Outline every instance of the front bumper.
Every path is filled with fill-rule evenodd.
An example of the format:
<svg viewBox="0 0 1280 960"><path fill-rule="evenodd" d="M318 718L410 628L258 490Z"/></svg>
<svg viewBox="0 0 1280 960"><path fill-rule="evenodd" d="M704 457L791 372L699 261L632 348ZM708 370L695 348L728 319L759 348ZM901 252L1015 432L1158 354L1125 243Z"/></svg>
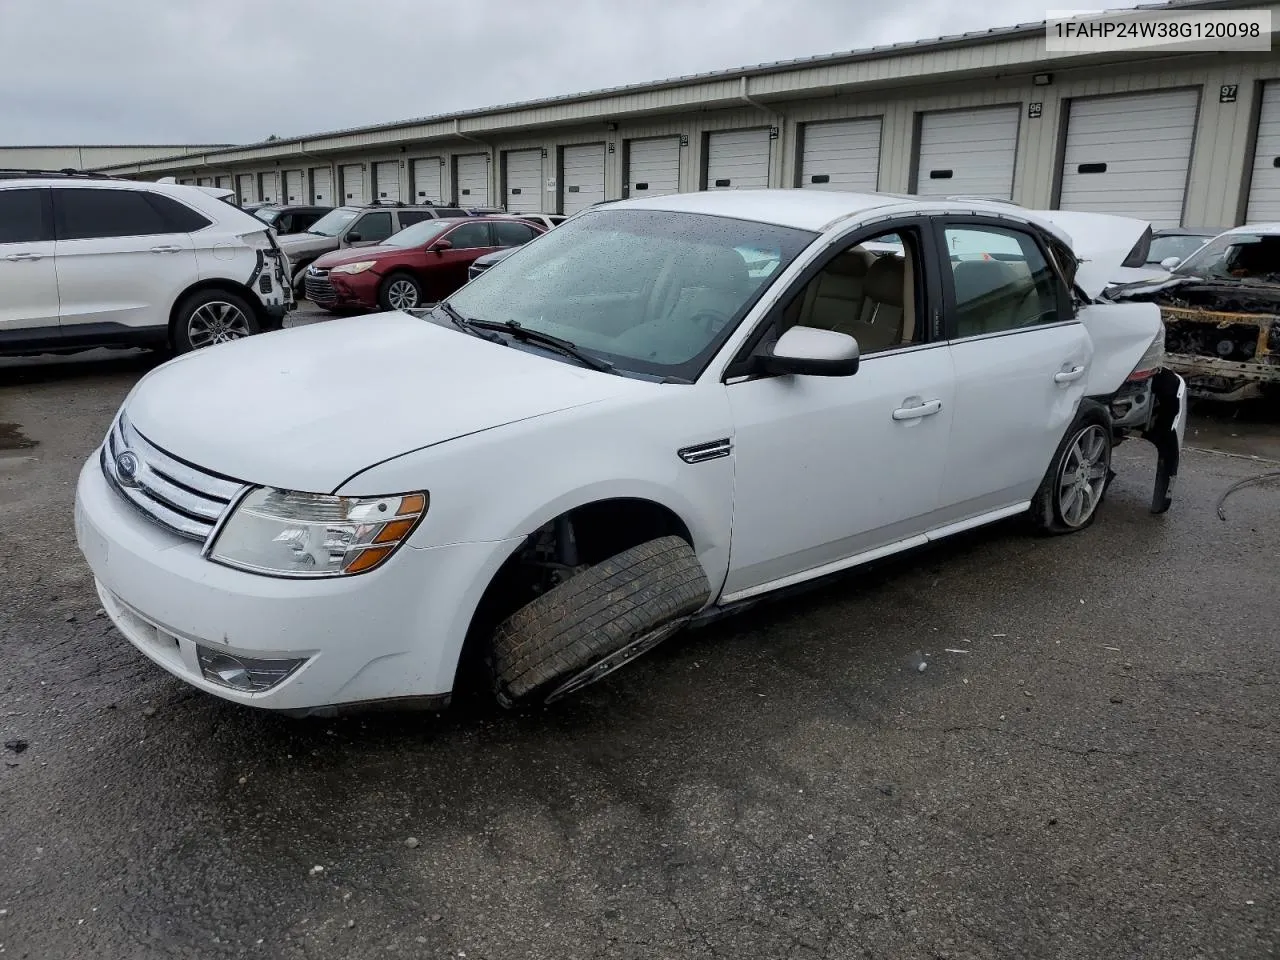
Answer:
<svg viewBox="0 0 1280 960"><path fill-rule="evenodd" d="M358 307L377 309L377 290L382 278L371 270L357 275L333 274L326 270L312 267L307 270L305 281L305 294L307 299L318 305L331 308L340 307Z"/></svg>
<svg viewBox="0 0 1280 960"><path fill-rule="evenodd" d="M74 519L77 541L93 573L104 609L120 632L147 657L177 677L209 693L250 706L306 712L346 704L422 698L443 699L451 692L457 661L470 619L484 587L515 543L495 542L429 547L404 546L382 569L348 578L314 581L259 576L227 568L202 558L200 544L177 537L146 519L107 485L95 454L80 472ZM278 685L261 693L240 691L206 680L197 661L197 646L234 656L268 659L303 658L306 663Z"/></svg>

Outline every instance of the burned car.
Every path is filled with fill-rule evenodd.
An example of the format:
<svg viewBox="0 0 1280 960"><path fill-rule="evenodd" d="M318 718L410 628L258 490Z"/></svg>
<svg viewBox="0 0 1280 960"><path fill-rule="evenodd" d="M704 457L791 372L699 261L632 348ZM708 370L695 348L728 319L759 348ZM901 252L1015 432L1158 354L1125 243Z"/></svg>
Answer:
<svg viewBox="0 0 1280 960"><path fill-rule="evenodd" d="M1166 329L1166 366L1185 377L1191 397L1234 402L1280 393L1280 224L1242 226L1220 234L1173 269L1166 279L1113 286L1106 295L1113 301L1152 302L1159 304Z"/></svg>

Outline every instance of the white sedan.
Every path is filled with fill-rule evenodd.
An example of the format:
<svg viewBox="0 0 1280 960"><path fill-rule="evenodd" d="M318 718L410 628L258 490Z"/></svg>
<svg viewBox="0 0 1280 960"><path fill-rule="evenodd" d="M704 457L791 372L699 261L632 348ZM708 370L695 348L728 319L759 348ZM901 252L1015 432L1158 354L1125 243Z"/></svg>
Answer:
<svg viewBox="0 0 1280 960"><path fill-rule="evenodd" d="M1151 441L1158 453L1152 512L1168 509L1185 423L1185 384L1163 366L1163 330L1157 306L1104 302L1101 290L1148 226L1130 220L1027 211L1005 203L787 190L695 193L601 205L536 239L431 310L386 313L282 331L184 356L150 372L133 390L79 480L75 529L105 608L122 634L157 664L201 689L240 703L307 714L378 700L447 703L466 652L484 667L503 704L552 701L602 677L680 629L821 576L1021 513L1045 533L1077 532L1094 521L1110 480L1112 446L1130 435Z"/></svg>

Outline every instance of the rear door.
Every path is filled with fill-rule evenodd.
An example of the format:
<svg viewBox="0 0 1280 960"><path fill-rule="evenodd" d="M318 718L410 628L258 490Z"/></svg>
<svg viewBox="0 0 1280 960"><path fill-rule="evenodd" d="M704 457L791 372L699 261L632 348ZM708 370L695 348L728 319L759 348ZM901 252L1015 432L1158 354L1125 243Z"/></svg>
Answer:
<svg viewBox="0 0 1280 960"><path fill-rule="evenodd" d="M166 197L153 196L143 189L57 186L53 191L53 199L61 325L64 336L110 332L89 327L166 328L177 295L200 278L191 234L177 230L168 205L175 204L198 223L209 224L203 216Z"/></svg>
<svg viewBox="0 0 1280 960"><path fill-rule="evenodd" d="M52 337L58 334L59 303L52 220L51 190L47 188L0 188L0 346L7 340L26 338L38 329Z"/></svg>
<svg viewBox="0 0 1280 960"><path fill-rule="evenodd" d="M1012 221L970 217L946 217L935 220L936 245L948 261L942 270L944 323L957 376L950 444L942 493L940 523L945 526L1000 511L1014 511L1026 506L1039 484L1084 395L1093 349L1087 330L1076 315L1065 283L1051 266L1051 259L1034 232Z"/></svg>

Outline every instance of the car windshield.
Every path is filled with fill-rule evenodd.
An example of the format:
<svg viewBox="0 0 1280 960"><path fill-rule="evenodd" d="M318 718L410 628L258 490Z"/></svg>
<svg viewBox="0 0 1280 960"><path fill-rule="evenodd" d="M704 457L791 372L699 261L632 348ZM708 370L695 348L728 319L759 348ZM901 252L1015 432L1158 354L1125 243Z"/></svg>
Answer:
<svg viewBox="0 0 1280 960"><path fill-rule="evenodd" d="M1147 264L1158 264L1170 257L1177 257L1180 261L1191 255L1205 243L1208 237L1196 235L1168 235L1153 237L1146 260Z"/></svg>
<svg viewBox="0 0 1280 960"><path fill-rule="evenodd" d="M505 260L502 269L483 272L447 300L464 318L500 323L515 321L524 327L569 340L585 351L600 355L622 371L694 380L768 285L818 234L803 230L713 215L607 208L580 215L523 246Z"/></svg>
<svg viewBox="0 0 1280 960"><path fill-rule="evenodd" d="M452 223L435 219L429 219L413 224L398 232L382 242L382 246L390 246L404 248L416 247L424 245L451 227Z"/></svg>
<svg viewBox="0 0 1280 960"><path fill-rule="evenodd" d="M321 218L308 229L308 233L317 234L328 237L337 237L347 225L353 221L360 211L340 208L332 211Z"/></svg>
<svg viewBox="0 0 1280 960"><path fill-rule="evenodd" d="M1173 274L1200 278L1228 280L1254 279L1280 283L1280 235L1244 233L1232 233L1218 236L1173 269Z"/></svg>
<svg viewBox="0 0 1280 960"><path fill-rule="evenodd" d="M265 208L261 208L253 211L253 215L264 222L270 225L274 224L279 217L282 211L274 209Z"/></svg>

